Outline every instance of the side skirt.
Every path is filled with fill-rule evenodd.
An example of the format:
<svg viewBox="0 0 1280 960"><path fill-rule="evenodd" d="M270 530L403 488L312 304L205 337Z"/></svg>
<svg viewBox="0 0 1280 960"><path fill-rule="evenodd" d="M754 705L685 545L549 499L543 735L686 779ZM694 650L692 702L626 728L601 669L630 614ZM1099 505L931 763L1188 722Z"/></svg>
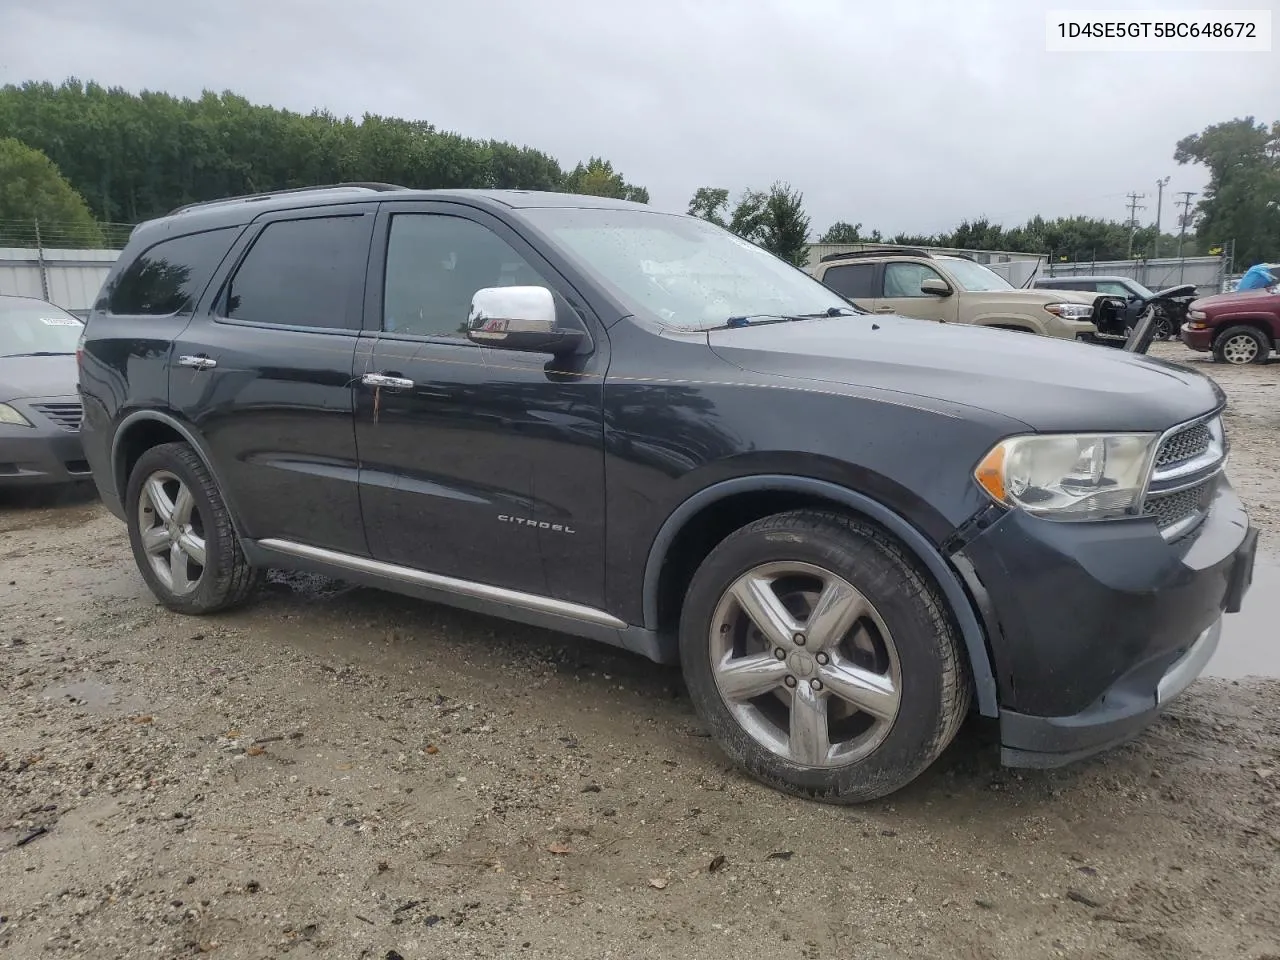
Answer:
<svg viewBox="0 0 1280 960"><path fill-rule="evenodd" d="M334 578L382 589L538 627L591 639L634 652L660 663L675 663L678 657L674 643L664 642L655 631L629 624L601 610L556 599L450 577L282 539L242 540L245 557L254 566L307 570Z"/></svg>

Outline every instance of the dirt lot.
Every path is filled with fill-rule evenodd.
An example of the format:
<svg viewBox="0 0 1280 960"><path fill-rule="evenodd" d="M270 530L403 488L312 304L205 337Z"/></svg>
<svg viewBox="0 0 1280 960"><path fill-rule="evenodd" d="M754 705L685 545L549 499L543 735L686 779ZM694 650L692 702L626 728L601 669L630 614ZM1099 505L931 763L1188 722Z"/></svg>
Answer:
<svg viewBox="0 0 1280 960"><path fill-rule="evenodd" d="M1017 773L1000 769L986 729L972 723L932 771L892 800L847 810L786 799L735 774L700 730L676 672L586 642L314 579L277 577L257 604L230 617L185 620L156 607L133 568L123 528L89 497L27 498L0 501L0 956L326 958L525 957L1018 958L1280 958L1280 680L1201 680L1139 741L1066 771ZM1231 395L1232 472L1274 559L1280 542L1280 364L1243 370L1211 368ZM1157 346L1156 353L1187 360L1180 346Z"/></svg>

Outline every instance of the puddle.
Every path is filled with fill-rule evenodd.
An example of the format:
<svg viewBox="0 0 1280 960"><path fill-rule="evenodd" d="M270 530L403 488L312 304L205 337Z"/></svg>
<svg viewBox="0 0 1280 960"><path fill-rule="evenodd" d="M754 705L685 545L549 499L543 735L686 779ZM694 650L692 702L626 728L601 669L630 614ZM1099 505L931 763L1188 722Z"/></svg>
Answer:
<svg viewBox="0 0 1280 960"><path fill-rule="evenodd" d="M1242 611L1225 617L1223 633L1218 649L1204 671L1204 675L1232 679L1250 676L1280 677L1280 567L1262 563L1260 559L1255 566L1253 582L1245 597Z"/></svg>
<svg viewBox="0 0 1280 960"><path fill-rule="evenodd" d="M137 706L133 698L121 694L112 687L86 674L82 679L69 683L52 686L42 693L45 700L60 701L70 706L95 713L107 713Z"/></svg>

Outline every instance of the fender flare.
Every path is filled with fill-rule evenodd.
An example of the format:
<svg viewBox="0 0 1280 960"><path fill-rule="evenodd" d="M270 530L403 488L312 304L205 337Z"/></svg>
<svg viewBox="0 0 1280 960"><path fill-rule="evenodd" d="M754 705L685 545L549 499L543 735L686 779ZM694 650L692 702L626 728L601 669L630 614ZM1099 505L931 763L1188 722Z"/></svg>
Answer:
<svg viewBox="0 0 1280 960"><path fill-rule="evenodd" d="M132 412L122 419L113 433L110 455L110 463L112 474L123 509L127 509L125 501L129 478L123 473L121 438L127 433L130 426L143 421L159 422L173 429L194 449L216 484L226 506L235 533L242 542L244 538L228 488L223 482L206 449L203 441L190 427L167 412L151 409L140 409Z"/></svg>
<svg viewBox="0 0 1280 960"><path fill-rule="evenodd" d="M646 560L643 583L643 616L645 628L657 630L659 576L668 549L687 521L703 508L726 497L745 492L776 490L808 494L844 505L879 523L895 535L932 575L942 591L959 626L971 666L979 712L986 717L998 717L997 688L983 630L977 618L973 604L957 573L933 544L907 520L877 501L845 487L826 481L790 475L757 475L720 481L693 494L673 511L659 529Z"/></svg>

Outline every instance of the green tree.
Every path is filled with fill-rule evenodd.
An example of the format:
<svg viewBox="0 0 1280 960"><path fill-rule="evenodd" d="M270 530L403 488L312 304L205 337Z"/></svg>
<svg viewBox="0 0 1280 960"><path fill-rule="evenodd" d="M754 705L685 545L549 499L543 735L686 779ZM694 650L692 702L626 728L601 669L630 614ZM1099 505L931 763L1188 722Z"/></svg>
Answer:
<svg viewBox="0 0 1280 960"><path fill-rule="evenodd" d="M837 221L828 228L819 238L817 242L823 244L851 244L864 242L864 238L860 234L862 223L853 224L843 221Z"/></svg>
<svg viewBox="0 0 1280 960"><path fill-rule="evenodd" d="M564 188L566 192L621 199L648 204L649 196L646 189L628 184L620 173L616 172L610 162L597 157L593 157L585 165L580 163L565 177Z"/></svg>
<svg viewBox="0 0 1280 960"><path fill-rule="evenodd" d="M723 188L699 187L695 192L689 203L687 211L689 215L695 216L723 227L727 225L725 217L729 200L729 191Z"/></svg>
<svg viewBox="0 0 1280 960"><path fill-rule="evenodd" d="M41 152L13 138L2 138L0 142L0 246L34 246L38 223L43 224L43 242L47 245L97 248L103 245L101 230L93 218L85 201L61 174L55 164Z"/></svg>
<svg viewBox="0 0 1280 960"><path fill-rule="evenodd" d="M382 181L417 188L478 187L549 190L571 189L648 202L646 189L626 182L607 161L595 158L567 175L557 160L535 149L493 140L476 140L439 130L428 122L369 114L357 119L316 111L305 114L254 104L231 92L205 91L198 99L180 98L158 92L135 93L71 79L62 84L30 83L0 87L0 137L12 137L46 153L101 221L133 222L160 215L186 203L245 193L344 181Z"/></svg>
<svg viewBox="0 0 1280 960"><path fill-rule="evenodd" d="M1220 244L1234 239L1236 262L1241 265L1280 259L1280 121L1267 125L1249 116L1207 126L1202 132L1185 137L1176 144L1174 159L1180 164L1196 163L1205 166L1209 173L1209 183L1198 206L1197 237L1204 244Z"/></svg>
<svg viewBox="0 0 1280 960"><path fill-rule="evenodd" d="M728 225L729 229L740 236L755 242L761 242L767 194L759 191L747 190L743 194L734 208Z"/></svg>
<svg viewBox="0 0 1280 960"><path fill-rule="evenodd" d="M803 266L807 258L810 220L803 210L803 197L800 192L792 189L789 184L778 182L771 187L766 196L760 223L760 244L779 257L797 266Z"/></svg>

